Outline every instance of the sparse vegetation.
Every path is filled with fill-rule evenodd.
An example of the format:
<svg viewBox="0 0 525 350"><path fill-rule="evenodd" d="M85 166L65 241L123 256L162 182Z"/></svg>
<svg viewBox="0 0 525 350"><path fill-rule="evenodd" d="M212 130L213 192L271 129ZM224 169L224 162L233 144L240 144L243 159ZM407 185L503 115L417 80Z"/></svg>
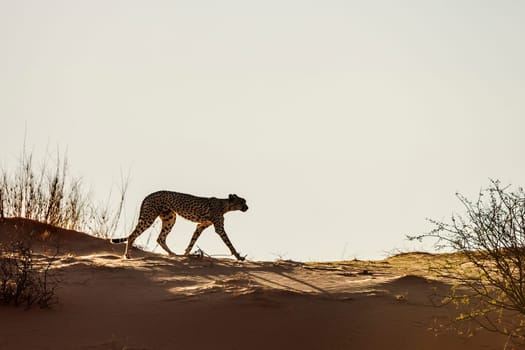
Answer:
<svg viewBox="0 0 525 350"><path fill-rule="evenodd" d="M70 175L66 156L57 155L50 165L49 159L36 167L32 152L26 152L24 147L17 166L11 172L0 168L0 220L7 218L26 218L61 228L83 231L101 237L109 237L117 228L123 207L128 180L121 182L120 195L116 205L112 205L113 200L111 193L104 205L95 205L83 187L81 179ZM29 235L27 239L11 241L0 239L0 303L18 306L24 305L28 308L36 304L43 308L51 306L57 301L55 291L60 282L53 273L52 264L55 257L37 256L32 252Z"/></svg>
<svg viewBox="0 0 525 350"><path fill-rule="evenodd" d="M40 167L36 166L32 153L27 153L24 147L19 159L18 167L11 172L0 168L0 217L18 217L30 219L68 229L81 230L98 236L109 237L116 229L120 218L127 188L127 180L123 180L119 189L120 194L116 205L112 206L111 192L105 205L94 204L83 187L81 179L70 175L67 158L57 153L52 167L45 160Z"/></svg>
<svg viewBox="0 0 525 350"><path fill-rule="evenodd" d="M54 304L57 300L55 292L60 282L53 273L51 267L55 257L44 257L37 260L28 244L21 241L16 241L8 244L0 244L0 303L18 306L25 305L26 309L36 304L42 308L47 308Z"/></svg>
<svg viewBox="0 0 525 350"><path fill-rule="evenodd" d="M456 194L466 210L464 215L453 214L449 223L430 219L435 228L428 233L409 237L410 239L437 238L436 248L451 248L460 254L461 259L446 259L443 263L433 264L433 270L442 276L455 282L449 294L443 297L442 303L454 303L458 308L460 313L455 319L455 324L472 324L464 321L472 321L480 327L506 335L510 341L517 343L525 343L525 193L523 189L511 190L510 186L503 187L499 181L491 180L489 187L481 190L477 199L473 202L460 194Z"/></svg>

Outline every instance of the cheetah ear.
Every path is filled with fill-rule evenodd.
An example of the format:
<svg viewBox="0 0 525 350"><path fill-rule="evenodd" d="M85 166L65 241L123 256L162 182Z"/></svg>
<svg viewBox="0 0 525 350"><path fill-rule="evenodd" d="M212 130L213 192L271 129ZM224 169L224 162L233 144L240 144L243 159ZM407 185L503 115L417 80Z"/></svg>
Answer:
<svg viewBox="0 0 525 350"><path fill-rule="evenodd" d="M230 194L229 197L230 200L233 200L238 197L234 194Z"/></svg>

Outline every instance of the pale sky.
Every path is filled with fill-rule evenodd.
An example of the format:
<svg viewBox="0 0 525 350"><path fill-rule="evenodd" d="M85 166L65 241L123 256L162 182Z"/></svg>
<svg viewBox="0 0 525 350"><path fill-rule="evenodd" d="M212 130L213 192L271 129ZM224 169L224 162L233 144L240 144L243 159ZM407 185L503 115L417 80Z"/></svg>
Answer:
<svg viewBox="0 0 525 350"><path fill-rule="evenodd" d="M27 129L27 146L43 157L46 149L67 149L71 172L80 177L99 199L104 199L123 171L132 175L127 198L125 228L116 235L125 237L135 225L141 198L153 191L165 189L205 196L225 197L231 192L246 198L251 210L226 214L226 230L237 250L253 259L337 260L382 258L396 249L407 250L425 248L406 240L404 235L429 230L425 217L445 219L458 208L455 191L473 195L492 178L525 187L524 137L525 117L525 1L308 1L300 0L258 1L149 1L0 0L0 164L7 168L16 162ZM195 226L179 218L167 242L178 253L183 253ZM228 254L228 250L211 228L196 243L210 254Z"/></svg>

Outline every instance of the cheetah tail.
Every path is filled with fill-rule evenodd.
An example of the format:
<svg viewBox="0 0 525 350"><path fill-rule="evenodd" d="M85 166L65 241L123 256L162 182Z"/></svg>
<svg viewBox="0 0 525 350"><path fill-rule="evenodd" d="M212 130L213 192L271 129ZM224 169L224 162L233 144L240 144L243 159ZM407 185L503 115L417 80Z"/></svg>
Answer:
<svg viewBox="0 0 525 350"><path fill-rule="evenodd" d="M127 242L128 238L127 237L125 238L120 238L114 239L110 239L110 241L112 244L116 244L123 243Z"/></svg>

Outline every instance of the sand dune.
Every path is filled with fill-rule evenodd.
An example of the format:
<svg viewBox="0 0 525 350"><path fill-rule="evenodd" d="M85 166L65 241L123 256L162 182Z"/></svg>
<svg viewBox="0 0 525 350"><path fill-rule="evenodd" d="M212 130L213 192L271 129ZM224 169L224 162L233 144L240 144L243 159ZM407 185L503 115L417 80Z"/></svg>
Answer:
<svg viewBox="0 0 525 350"><path fill-rule="evenodd" d="M48 310L35 308L28 310L6 306L0 307L0 349L129 349L393 349L503 349L505 338L482 330L469 339L450 331L439 330L441 325L449 322L455 311L452 307L435 308L431 303L433 293L450 288L445 282L436 279L427 272L428 262L436 257L426 254L405 254L381 261L347 261L335 263L303 263L288 261L240 263L232 260L189 257L167 257L144 252L129 260L121 259L123 247L77 232L58 229L26 220L17 219L0 221L0 242L29 236L36 254L50 254L58 243L61 255L55 264L55 271L60 279L59 304Z"/></svg>

